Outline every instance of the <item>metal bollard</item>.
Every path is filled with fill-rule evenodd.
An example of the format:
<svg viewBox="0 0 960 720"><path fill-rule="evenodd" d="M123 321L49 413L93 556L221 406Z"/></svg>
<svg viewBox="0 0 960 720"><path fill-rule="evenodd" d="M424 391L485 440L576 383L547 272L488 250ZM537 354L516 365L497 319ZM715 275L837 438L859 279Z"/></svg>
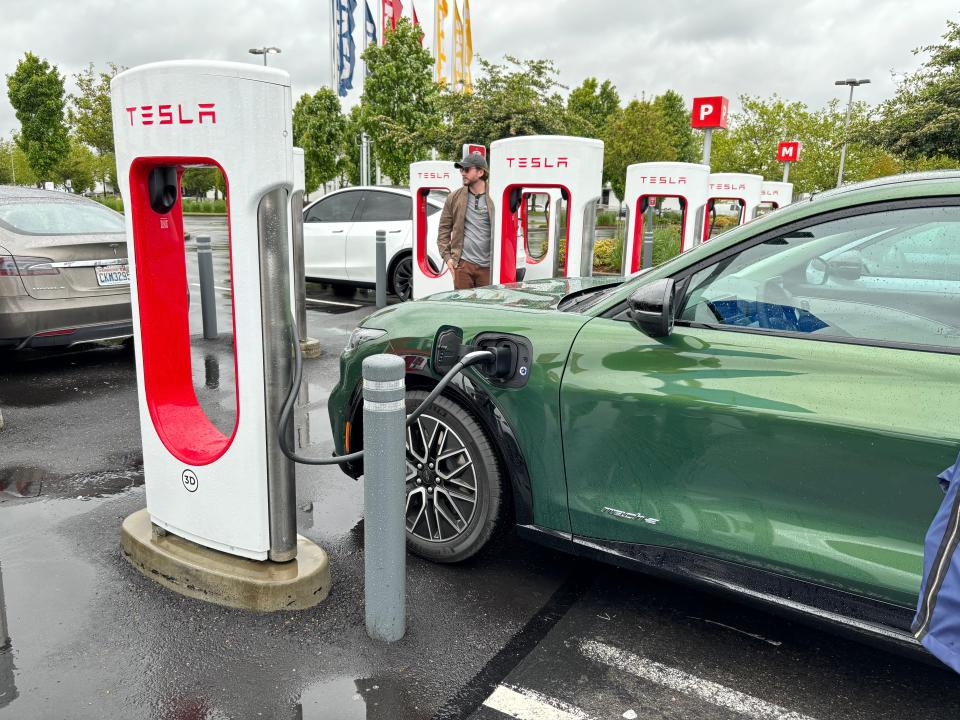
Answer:
<svg viewBox="0 0 960 720"><path fill-rule="evenodd" d="M382 230L376 230L376 308L382 308L386 306L386 231Z"/></svg>
<svg viewBox="0 0 960 720"><path fill-rule="evenodd" d="M654 211L652 205L647 211L645 219L641 217L644 225L642 253L642 268L645 269L652 267L653 263L654 235Z"/></svg>
<svg viewBox="0 0 960 720"><path fill-rule="evenodd" d="M405 632L405 577L406 557L405 534L405 492L406 452L404 360L395 355L378 354L365 359L362 365L363 387L364 495L365 599L365 616L368 635L373 639L390 642L400 640Z"/></svg>
<svg viewBox="0 0 960 720"><path fill-rule="evenodd" d="M200 292L203 330L204 339L214 339L218 338L216 307L216 291L214 285L211 240L210 236L198 235L196 239L199 274Z"/></svg>

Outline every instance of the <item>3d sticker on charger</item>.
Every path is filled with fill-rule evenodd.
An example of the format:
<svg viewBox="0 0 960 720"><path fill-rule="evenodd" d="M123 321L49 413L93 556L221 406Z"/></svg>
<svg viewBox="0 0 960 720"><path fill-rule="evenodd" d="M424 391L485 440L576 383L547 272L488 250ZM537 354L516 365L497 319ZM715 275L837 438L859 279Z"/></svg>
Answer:
<svg viewBox="0 0 960 720"><path fill-rule="evenodd" d="M182 482L184 487L187 491L192 493L197 491L198 487L198 478L194 471L187 469L182 472Z"/></svg>

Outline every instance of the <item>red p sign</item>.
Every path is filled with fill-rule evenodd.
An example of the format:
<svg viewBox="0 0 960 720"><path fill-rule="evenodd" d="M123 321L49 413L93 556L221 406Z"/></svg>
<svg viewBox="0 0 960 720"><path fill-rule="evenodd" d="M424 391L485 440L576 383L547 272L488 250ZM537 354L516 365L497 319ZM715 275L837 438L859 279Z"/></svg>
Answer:
<svg viewBox="0 0 960 720"><path fill-rule="evenodd" d="M799 160L802 147L802 143L798 141L792 141L788 142L779 142L777 150L777 162L795 162Z"/></svg>
<svg viewBox="0 0 960 720"><path fill-rule="evenodd" d="M728 104L728 99L721 96L694 98L691 120L691 127L699 129L723 129L727 128Z"/></svg>
<svg viewBox="0 0 960 720"><path fill-rule="evenodd" d="M463 157L470 154L477 153L486 158L487 153L486 146L479 144L470 144L468 143L463 145Z"/></svg>

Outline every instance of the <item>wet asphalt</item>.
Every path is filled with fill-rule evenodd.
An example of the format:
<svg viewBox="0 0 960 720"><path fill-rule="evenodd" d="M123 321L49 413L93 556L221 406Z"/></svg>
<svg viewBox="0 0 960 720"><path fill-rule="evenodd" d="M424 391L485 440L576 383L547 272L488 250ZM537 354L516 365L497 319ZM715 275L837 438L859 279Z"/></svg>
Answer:
<svg viewBox="0 0 960 720"><path fill-rule="evenodd" d="M960 718L960 678L944 669L770 614L767 610L592 562L582 561L510 537L482 557L459 567L435 565L408 557L407 636L393 646L374 642L365 634L363 612L362 486L331 467L297 467L298 531L328 550L335 584L328 600L309 611L263 614L223 608L179 596L135 572L119 554L119 530L124 517L145 506L133 355L124 346L98 346L74 351L25 354L0 362L0 408L7 426L0 434L0 718L139 718L189 720L232 718L726 718ZM321 457L333 451L324 401L338 378L338 352L359 320L373 310L373 293L341 298L313 284L308 290L308 333L319 340L324 354L304 365L307 403L298 416L302 439ZM231 422L233 387L229 337L207 342L194 338L194 379L202 404L214 421ZM222 251L216 255L219 325L229 329L229 266ZM188 221L188 230L222 232L219 220ZM195 254L188 253L188 267L195 272Z"/></svg>

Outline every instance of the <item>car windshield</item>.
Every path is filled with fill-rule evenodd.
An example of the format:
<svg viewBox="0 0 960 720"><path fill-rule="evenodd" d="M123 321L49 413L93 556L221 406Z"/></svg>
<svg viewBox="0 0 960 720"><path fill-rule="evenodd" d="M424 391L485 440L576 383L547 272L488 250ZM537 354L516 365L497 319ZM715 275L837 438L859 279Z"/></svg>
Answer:
<svg viewBox="0 0 960 720"><path fill-rule="evenodd" d="M17 232L31 234L54 235L118 233L124 232L124 222L122 216L98 204L90 202L23 201L0 204L0 223Z"/></svg>

